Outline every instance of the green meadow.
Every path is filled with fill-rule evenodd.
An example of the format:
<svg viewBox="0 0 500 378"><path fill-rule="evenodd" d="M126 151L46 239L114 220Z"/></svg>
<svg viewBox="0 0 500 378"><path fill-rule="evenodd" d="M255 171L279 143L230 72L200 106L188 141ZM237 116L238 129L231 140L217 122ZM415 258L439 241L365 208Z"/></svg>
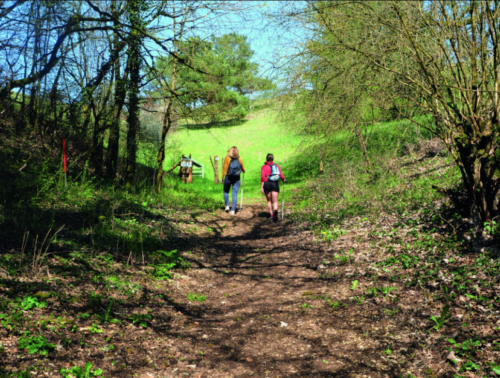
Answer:
<svg viewBox="0 0 500 378"><path fill-rule="evenodd" d="M299 209L323 202L341 204L361 209L365 203L372 201L384 202L389 194L405 184L394 164L395 160L407 153L415 146L430 138L429 133L407 120L376 123L365 130L369 155L376 172L369 172L366 162L354 133L349 130L337 132L327 145L323 144L325 173L318 184L321 141L310 135L296 133L287 123L280 121L279 113L271 108L257 109L244 120L222 122L212 125L186 122L167 136L167 156L164 166L165 171L177 163L182 155L191 155L194 160L204 165L205 178L193 177L193 184L184 184L179 181L177 168L167 176L164 195L186 205L199 206L209 209L220 207L222 203L222 184L214 184L214 175L210 159L219 156L219 178L221 174L223 160L229 148L234 145L238 147L247 172L244 176L244 203L263 200L260 190L260 171L267 153L273 153L287 180L287 199L293 190L297 194L295 203ZM418 185L422 190L405 191L404 195L417 196L424 200L431 192L429 186L440 182L431 182L425 177ZM155 162L154 153L147 157L143 149L144 161ZM323 192L328 192L327 197L322 196Z"/></svg>
<svg viewBox="0 0 500 378"><path fill-rule="evenodd" d="M163 168L167 170L179 161L182 154L191 156L195 161L204 165L205 178L193 177L193 184L183 184L179 182L177 174L178 168L166 178L166 190L175 196L187 193L222 201L222 184L214 184L214 172L209 158L219 156L219 178L222 171L222 164L228 150L232 146L238 146L246 171L244 175L244 200L255 200L261 198L260 187L260 171L267 153L273 153L287 180L287 189L293 189L302 183L306 172L301 172L299 160L302 138L292 133L286 131L286 125L281 123L277 119L277 113L269 111L256 113L245 120L237 122L221 123L211 127L206 125L186 124L168 136L169 153Z"/></svg>

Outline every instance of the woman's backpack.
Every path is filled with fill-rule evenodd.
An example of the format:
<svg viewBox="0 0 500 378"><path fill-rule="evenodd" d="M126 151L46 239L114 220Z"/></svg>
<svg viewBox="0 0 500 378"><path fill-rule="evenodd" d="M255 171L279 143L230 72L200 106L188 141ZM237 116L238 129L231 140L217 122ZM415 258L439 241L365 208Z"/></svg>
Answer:
<svg viewBox="0 0 500 378"><path fill-rule="evenodd" d="M277 181L279 180L281 175L278 166L275 164L273 164L269 167L271 167L271 174L268 178L269 181Z"/></svg>
<svg viewBox="0 0 500 378"><path fill-rule="evenodd" d="M240 175L242 167L240 162L239 159L235 158L231 158L231 161L228 168L227 175L232 176L236 176Z"/></svg>

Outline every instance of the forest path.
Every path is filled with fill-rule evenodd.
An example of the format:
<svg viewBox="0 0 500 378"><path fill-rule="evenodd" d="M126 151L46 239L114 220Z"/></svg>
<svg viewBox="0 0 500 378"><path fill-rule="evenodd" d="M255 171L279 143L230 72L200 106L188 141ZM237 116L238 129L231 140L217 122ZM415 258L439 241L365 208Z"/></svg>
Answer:
<svg viewBox="0 0 500 378"><path fill-rule="evenodd" d="M348 250L356 235L342 237L328 244L317 242L311 232L297 230L283 222L274 223L268 220L265 204L249 204L234 216L221 211L211 213L210 217L193 217L194 222L212 231L216 235L192 241L190 260L194 269L185 271L169 296L181 303L177 325L171 325L172 332L178 337L169 339L169 343L177 355L186 356L166 369L167 376L226 377L246 377L250 376L273 377L372 377L400 375L399 365L402 356L383 352L389 346L394 349L394 340L399 339L397 317L387 317L377 304L356 305L353 296L360 291L351 289L353 277L362 273L355 264L330 265L336 255ZM202 293L208 297L203 303L185 302L188 293ZM356 249L363 247L357 238Z"/></svg>

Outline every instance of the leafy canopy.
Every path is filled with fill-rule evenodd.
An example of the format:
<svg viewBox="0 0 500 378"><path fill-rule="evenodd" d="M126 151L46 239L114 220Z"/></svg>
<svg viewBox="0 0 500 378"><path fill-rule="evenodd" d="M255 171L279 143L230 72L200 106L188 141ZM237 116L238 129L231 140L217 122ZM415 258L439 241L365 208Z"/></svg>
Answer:
<svg viewBox="0 0 500 378"><path fill-rule="evenodd" d="M229 118L243 118L248 114L250 107L250 101L246 95L258 91L273 89L274 85L270 80L257 77L258 65L250 61L254 53L250 48L246 37L235 33L231 33L218 37L213 37L209 40L203 40L199 37L194 37L179 43L179 52L177 56L166 58L158 58L157 65L159 69L171 74L175 63L180 62L177 66L175 96L185 106L181 112L181 116L202 120L208 119L212 122ZM167 82L173 79L166 77Z"/></svg>

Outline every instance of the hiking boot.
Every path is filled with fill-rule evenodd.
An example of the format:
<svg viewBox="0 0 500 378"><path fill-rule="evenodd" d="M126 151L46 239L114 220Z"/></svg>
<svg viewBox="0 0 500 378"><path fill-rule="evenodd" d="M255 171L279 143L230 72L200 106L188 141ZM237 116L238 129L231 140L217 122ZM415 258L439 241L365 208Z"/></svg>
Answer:
<svg viewBox="0 0 500 378"><path fill-rule="evenodd" d="M276 210L274 210L273 215L273 222L277 222L278 220L278 211Z"/></svg>
<svg viewBox="0 0 500 378"><path fill-rule="evenodd" d="M229 212L230 208L231 207L227 206L225 208L225 212Z"/></svg>
<svg viewBox="0 0 500 378"><path fill-rule="evenodd" d="M235 211L233 210L231 210L230 213L230 215L235 215Z"/></svg>

